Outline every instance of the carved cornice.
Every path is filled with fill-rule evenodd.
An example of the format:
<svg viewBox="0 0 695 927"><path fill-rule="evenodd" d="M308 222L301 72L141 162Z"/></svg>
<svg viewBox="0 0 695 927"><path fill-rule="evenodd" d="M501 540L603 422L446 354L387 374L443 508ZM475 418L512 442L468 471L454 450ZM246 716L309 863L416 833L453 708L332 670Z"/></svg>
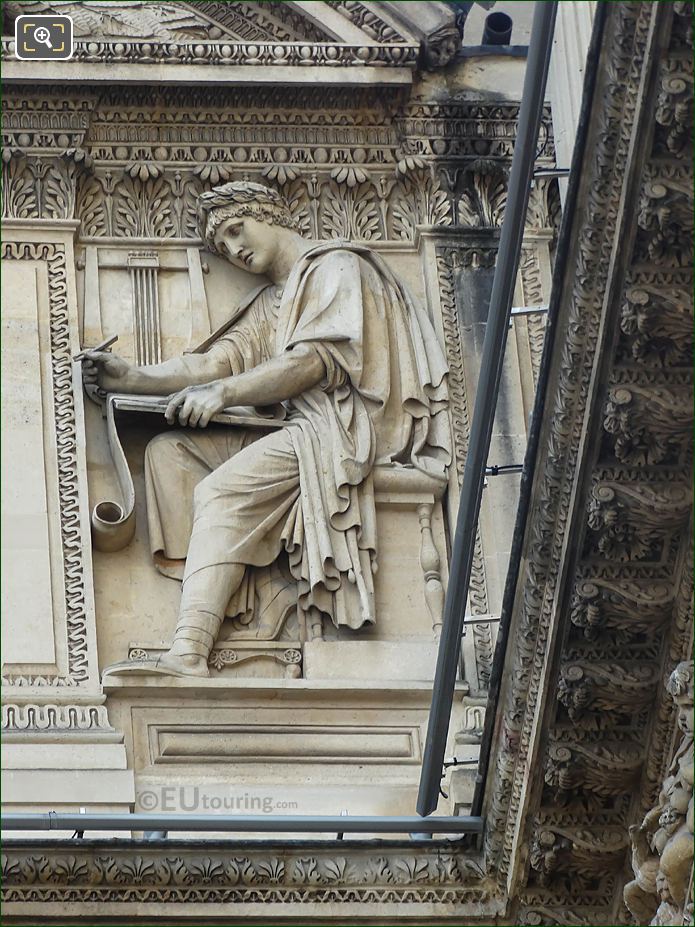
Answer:
<svg viewBox="0 0 695 927"><path fill-rule="evenodd" d="M375 67L415 69L419 54L418 46L401 44L393 45L279 44L275 43L237 44L221 41L162 43L155 41L144 41L99 39L90 41L76 40L72 57L66 64L70 66L78 64L93 64L104 67L123 65L175 65L266 66L307 67L356 68ZM1 60L16 62L14 40L2 38Z"/></svg>
<svg viewBox="0 0 695 927"><path fill-rule="evenodd" d="M344 17L362 30L373 39L381 43L391 43L400 41L404 39L393 26L363 4L354 0L326 0L327 5L334 8Z"/></svg>
<svg viewBox="0 0 695 927"><path fill-rule="evenodd" d="M117 904L139 902L141 913L154 911L156 905L182 905L205 902L210 913L216 905L252 905L295 904L308 916L312 913L334 916L343 906L346 917L356 904L399 905L401 912L436 918L445 905L448 916L478 917L485 910L489 888L476 857L449 843L436 842L426 847L407 842L402 844L344 841L338 850L334 843L305 841L296 846L263 841L263 845L250 846L248 842L172 842L157 846L145 842L134 847L124 842L87 840L77 842L52 841L48 844L39 841L13 846L5 841L2 864L5 916L29 903L64 904L107 901L113 913Z"/></svg>
<svg viewBox="0 0 695 927"><path fill-rule="evenodd" d="M422 53L442 63L459 49L460 35L449 30L457 45L448 51L446 29L431 27L428 34L413 33L388 23L361 2L314 3L312 13L289 0L225 0L192 0L127 4L106 13L102 5L83 2L53 4L47 0L35 0L28 5L8 0L2 5L8 21L23 13L61 13L73 17L74 49L71 59L60 63L65 79L70 79L78 64L121 67L121 79L129 80L123 66L138 65L252 66L262 66L350 68L369 66L394 69L415 69ZM16 79L32 69L32 62L16 62L12 37L2 38L2 58L20 65L12 72ZM443 20L453 22L453 14L446 12ZM441 18L441 5L433 5ZM339 17L329 8L336 7Z"/></svg>
<svg viewBox="0 0 695 927"><path fill-rule="evenodd" d="M488 866L519 904L514 913L521 923L624 923L628 913L618 905L627 853L627 826L639 819L638 805L646 811L668 766L674 716L660 693L662 679L689 652L692 630L687 621L693 576L688 564L692 511L690 480L692 437L690 346L692 326L692 194L691 108L684 102L693 70L683 63L692 38L685 6L629 2L605 5L596 84L587 121L586 157L579 171L580 193L568 237L568 254L554 284L558 308L536 470L510 632L486 800ZM525 842L532 848L526 867L516 849Z"/></svg>

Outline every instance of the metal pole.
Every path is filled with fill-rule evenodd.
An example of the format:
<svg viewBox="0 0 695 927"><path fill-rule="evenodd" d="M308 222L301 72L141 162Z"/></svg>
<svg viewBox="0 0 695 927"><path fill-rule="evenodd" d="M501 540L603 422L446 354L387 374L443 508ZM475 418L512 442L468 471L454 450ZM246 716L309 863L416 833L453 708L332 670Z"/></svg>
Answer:
<svg viewBox="0 0 695 927"><path fill-rule="evenodd" d="M535 3L531 37L505 211L491 296L473 417L463 479L441 638L439 648L416 812L423 816L431 814L437 806L460 650L479 510L502 368L514 288L523 238L524 223L533 172L558 0Z"/></svg>
<svg viewBox="0 0 695 927"><path fill-rule="evenodd" d="M408 834L412 832L451 834L483 833L483 821L481 817L459 816L435 816L424 821L418 816L355 816L345 815L319 816L229 815L93 813L79 814L49 812L45 813L10 813L0 816L0 831L43 831L67 830L74 831L213 832L246 833L387 833Z"/></svg>

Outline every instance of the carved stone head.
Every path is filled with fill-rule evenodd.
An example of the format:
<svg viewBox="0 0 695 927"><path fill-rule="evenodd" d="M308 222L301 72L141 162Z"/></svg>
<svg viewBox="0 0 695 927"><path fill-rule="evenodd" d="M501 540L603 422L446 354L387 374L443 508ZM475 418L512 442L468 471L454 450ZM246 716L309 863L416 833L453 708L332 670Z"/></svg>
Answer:
<svg viewBox="0 0 695 927"><path fill-rule="evenodd" d="M692 736L694 727L694 671L692 662L683 661L672 672L666 686L668 692L673 698L679 712L678 723L680 728L684 733Z"/></svg>
<svg viewBox="0 0 695 927"><path fill-rule="evenodd" d="M238 217L250 217L258 221L295 231L299 228L291 215L286 201L276 190L254 182L239 181L224 184L200 195L197 210L199 234L212 252L219 253L215 240L215 234L220 225L227 220Z"/></svg>

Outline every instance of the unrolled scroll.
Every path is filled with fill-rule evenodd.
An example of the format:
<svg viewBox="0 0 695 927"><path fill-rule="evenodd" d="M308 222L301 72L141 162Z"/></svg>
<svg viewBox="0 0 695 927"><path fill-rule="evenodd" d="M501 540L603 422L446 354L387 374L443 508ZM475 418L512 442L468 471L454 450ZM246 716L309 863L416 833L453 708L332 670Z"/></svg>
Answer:
<svg viewBox="0 0 695 927"><path fill-rule="evenodd" d="M108 442L122 501L118 502L105 500L95 504L91 517L93 542L96 549L106 552L118 551L126 547L135 535L135 490L132 476L118 433L115 414L116 410L164 414L169 401L167 397L121 394L109 394L106 398L106 422ZM210 422L228 425L270 429L282 426L282 407L276 407L270 417L263 416L253 409L233 409L225 410L213 416Z"/></svg>

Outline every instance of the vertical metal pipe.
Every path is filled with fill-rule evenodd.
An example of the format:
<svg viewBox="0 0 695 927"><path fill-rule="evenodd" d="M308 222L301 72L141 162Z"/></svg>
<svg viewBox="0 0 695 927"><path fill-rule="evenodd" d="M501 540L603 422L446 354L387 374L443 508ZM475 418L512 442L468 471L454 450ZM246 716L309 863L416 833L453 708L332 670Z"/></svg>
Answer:
<svg viewBox="0 0 695 927"><path fill-rule="evenodd" d="M505 211L483 348L481 365L459 506L442 632L439 648L417 805L417 813L424 816L433 812L437 806L459 657L485 469L491 437L523 234L545 91L558 0L535 3L531 37Z"/></svg>

